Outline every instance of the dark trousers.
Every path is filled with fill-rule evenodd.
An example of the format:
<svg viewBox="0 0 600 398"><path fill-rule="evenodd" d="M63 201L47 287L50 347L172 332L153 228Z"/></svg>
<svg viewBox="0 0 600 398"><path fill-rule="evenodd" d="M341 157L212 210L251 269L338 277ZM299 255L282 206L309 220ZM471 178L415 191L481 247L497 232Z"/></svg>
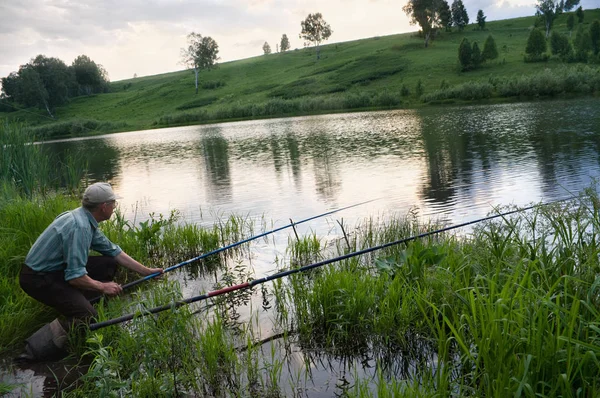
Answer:
<svg viewBox="0 0 600 398"><path fill-rule="evenodd" d="M88 322L90 318L97 317L97 312L88 300L102 294L96 291L81 290L72 286L64 279L64 271L48 272L36 272L23 263L20 275L20 284L23 290L31 297L55 309L67 318L63 324L67 331L75 323ZM103 256L90 256L86 265L88 276L93 279L104 282L113 281L117 268L117 262L113 257Z"/></svg>

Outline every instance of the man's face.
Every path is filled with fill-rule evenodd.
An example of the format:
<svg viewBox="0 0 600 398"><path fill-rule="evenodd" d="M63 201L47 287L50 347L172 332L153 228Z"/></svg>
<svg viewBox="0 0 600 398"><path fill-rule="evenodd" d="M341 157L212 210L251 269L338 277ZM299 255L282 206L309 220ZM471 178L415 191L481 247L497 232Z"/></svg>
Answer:
<svg viewBox="0 0 600 398"><path fill-rule="evenodd" d="M117 205L116 199L112 201L110 201L102 203L101 206L102 215L103 220L108 220L112 215Z"/></svg>

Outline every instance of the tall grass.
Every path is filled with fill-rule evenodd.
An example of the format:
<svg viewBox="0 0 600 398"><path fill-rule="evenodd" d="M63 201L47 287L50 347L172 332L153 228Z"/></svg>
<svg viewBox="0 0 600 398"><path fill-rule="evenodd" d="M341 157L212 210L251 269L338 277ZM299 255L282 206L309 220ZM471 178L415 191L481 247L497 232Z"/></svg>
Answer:
<svg viewBox="0 0 600 398"><path fill-rule="evenodd" d="M65 189L74 193L78 188L82 179L86 172L87 166L85 159L79 154L69 154L63 159L54 158L45 153L43 146L34 144L36 136L23 126L16 124L0 123L0 182L4 188L0 192L4 192L7 197L13 196L15 190L19 193L31 197L37 194L42 195L61 189Z"/></svg>
<svg viewBox="0 0 600 398"><path fill-rule="evenodd" d="M409 395L420 396L460 394L474 396L597 396L600 391L600 349L599 306L600 270L597 234L599 228L597 198L593 192L568 206L552 206L540 208L528 214L479 226L469 237L460 239L449 237L430 242L413 242L392 253L375 260L375 268L370 261L351 260L307 275L297 275L277 288L277 298L293 308L286 311L287 323L296 325L304 347L316 347L331 352L359 353L379 347L397 347L402 350L423 343L423 350L434 350L438 363L423 363L425 376L419 386L410 381L401 389ZM387 391L400 391L397 383L387 383L377 388ZM371 396L358 382L356 396ZM366 235L371 242L377 233L368 228Z"/></svg>

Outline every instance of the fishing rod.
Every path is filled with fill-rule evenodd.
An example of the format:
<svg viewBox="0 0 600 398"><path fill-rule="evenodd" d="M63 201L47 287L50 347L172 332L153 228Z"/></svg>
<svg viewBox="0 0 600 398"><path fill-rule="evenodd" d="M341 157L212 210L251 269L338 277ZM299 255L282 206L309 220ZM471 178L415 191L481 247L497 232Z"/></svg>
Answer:
<svg viewBox="0 0 600 398"><path fill-rule="evenodd" d="M548 205L572 199L571 197L545 203L538 204L527 207L489 216L455 225L445 227L437 230L426 232L406 238L401 239L350 253L297 268L281 272L262 278L212 291L204 294L168 304L160 306L141 312L124 315L120 317L89 325L90 330L96 330L108 326L132 320L136 316L143 316L177 308L184 305L200 301L234 291L253 287L260 284L294 274L306 271L336 262L382 249L392 246L408 242L425 237L500 217L504 217L512 214L529 210L534 208Z"/></svg>
<svg viewBox="0 0 600 398"><path fill-rule="evenodd" d="M251 241L282 230L303 223L338 212L372 202L379 199L374 199L365 201L330 211L295 222L289 224L248 238L231 244L211 251L167 268L163 270L163 273L157 272L146 276L140 279L133 281L122 286L123 290L130 288L138 284L179 268L218 253L238 246ZM90 303L94 303L100 300L104 296L99 296L90 300Z"/></svg>

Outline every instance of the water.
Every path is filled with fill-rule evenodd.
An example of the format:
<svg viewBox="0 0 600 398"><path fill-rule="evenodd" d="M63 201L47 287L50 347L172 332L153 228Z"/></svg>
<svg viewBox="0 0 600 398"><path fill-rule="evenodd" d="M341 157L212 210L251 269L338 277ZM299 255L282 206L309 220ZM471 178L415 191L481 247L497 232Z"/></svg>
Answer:
<svg viewBox="0 0 600 398"><path fill-rule="evenodd" d="M259 221L264 217L274 228L337 208L372 199L378 200L302 225L298 230L301 234L313 231L321 236L335 238L340 236L336 221L342 220L350 228L366 218L397 214L403 215L413 208L424 219L432 218L450 223L459 223L483 217L496 207L511 204L522 206L535 202L550 201L578 193L600 176L600 98L478 106L468 106L329 115L252 121L123 133L83 139L66 140L45 144L48 150L57 152L78 151L85 153L89 162L91 180L108 180L122 198L119 207L132 222L147 220L150 213L168 215L173 209L181 212L183 221L208 225L231 214L242 215ZM290 230L276 234L272 243L258 242L251 247L251 265L256 278L273 271L275 256L283 256ZM325 375L345 373L318 368L314 374L323 396L330 396L341 379ZM198 280L184 284L184 297L200 294L209 289L213 281ZM260 321L263 338L269 335L269 323ZM256 298L255 308L260 307L260 298Z"/></svg>

